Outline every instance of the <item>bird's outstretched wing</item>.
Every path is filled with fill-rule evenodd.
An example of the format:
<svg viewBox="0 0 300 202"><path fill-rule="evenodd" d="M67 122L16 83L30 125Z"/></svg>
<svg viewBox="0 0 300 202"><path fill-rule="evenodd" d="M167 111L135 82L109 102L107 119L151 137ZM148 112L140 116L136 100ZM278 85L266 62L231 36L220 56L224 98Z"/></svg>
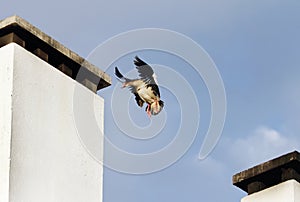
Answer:
<svg viewBox="0 0 300 202"><path fill-rule="evenodd" d="M135 64L141 78L147 85L147 86L152 88L153 92L156 96L160 97L160 94L158 86L156 79L156 75L155 75L153 70L152 67L142 60L137 56L135 56L134 64Z"/></svg>
<svg viewBox="0 0 300 202"><path fill-rule="evenodd" d="M157 85L154 72L151 66L146 63L137 56L135 56L134 64L135 64L141 78L147 84L155 84Z"/></svg>

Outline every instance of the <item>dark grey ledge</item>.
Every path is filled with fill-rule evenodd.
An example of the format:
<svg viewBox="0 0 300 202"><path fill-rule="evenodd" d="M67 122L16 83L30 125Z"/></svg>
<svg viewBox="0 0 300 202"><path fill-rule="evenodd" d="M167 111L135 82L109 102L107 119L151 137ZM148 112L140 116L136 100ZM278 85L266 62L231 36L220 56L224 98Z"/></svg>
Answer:
<svg viewBox="0 0 300 202"><path fill-rule="evenodd" d="M40 30L32 25L28 22L21 18L17 16L12 16L0 21L0 47L1 47L13 42L16 43L39 57L44 60L70 77L79 82L94 92L101 89L111 85L111 77L107 74L72 51L64 46L60 43L44 33Z"/></svg>
<svg viewBox="0 0 300 202"><path fill-rule="evenodd" d="M300 182L300 156L299 152L295 151L290 153L289 153L274 159L258 165L246 170L236 174L233 177L233 184L243 190L249 194L251 194L273 186L285 181L292 179L296 180L296 181Z"/></svg>

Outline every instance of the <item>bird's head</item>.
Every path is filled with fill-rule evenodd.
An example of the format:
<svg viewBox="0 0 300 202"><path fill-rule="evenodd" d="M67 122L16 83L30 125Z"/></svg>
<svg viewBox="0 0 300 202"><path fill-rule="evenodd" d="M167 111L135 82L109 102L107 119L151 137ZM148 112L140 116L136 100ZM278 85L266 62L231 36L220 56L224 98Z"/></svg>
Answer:
<svg viewBox="0 0 300 202"><path fill-rule="evenodd" d="M164 106L164 102L161 100L157 101L156 101L151 104L150 109L152 115L156 115L160 113L160 112L163 108Z"/></svg>

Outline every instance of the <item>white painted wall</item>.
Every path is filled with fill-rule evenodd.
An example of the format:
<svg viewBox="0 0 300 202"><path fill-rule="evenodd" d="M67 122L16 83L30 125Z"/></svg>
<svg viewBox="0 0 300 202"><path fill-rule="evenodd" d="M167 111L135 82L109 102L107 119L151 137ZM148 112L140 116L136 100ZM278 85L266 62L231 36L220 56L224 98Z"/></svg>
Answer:
<svg viewBox="0 0 300 202"><path fill-rule="evenodd" d="M73 93L75 86L82 88L87 91L84 95L93 96L98 107L99 113L95 113L97 120L103 122L103 104L104 100L45 62L16 44L10 44L0 49L1 87L3 79L9 85L0 88L0 92L5 87L5 91L0 93L1 99L0 110L0 118L5 120L5 126L0 125L0 140L4 139L5 145L0 144L0 151L5 150L6 152L11 148L9 178L9 201L2 197L1 193L6 193L8 167L7 163L8 153L0 156L0 165L6 162L6 166L0 166L5 172L0 172L0 202L102 202L102 195L103 167L92 158L81 144L77 132L72 111ZM11 74L13 68L13 87L9 86L11 80L2 77L3 71L8 78ZM12 112L9 113L10 107L9 103L12 103ZM12 93L12 102L8 96ZM6 98L2 103L2 96ZM7 74L3 68L7 68ZM103 126L102 122L98 126ZM12 115L12 121L9 120ZM12 129L10 133L10 124ZM103 146L103 139L101 145Z"/></svg>
<svg viewBox="0 0 300 202"><path fill-rule="evenodd" d="M0 48L0 202L8 202L9 196L9 179L10 157L11 134L12 112L12 95L13 73L13 46L4 48Z"/></svg>
<svg viewBox="0 0 300 202"><path fill-rule="evenodd" d="M258 192L247 196L242 199L241 202L300 202L300 183L299 183L295 180L288 180L288 181L280 183L280 184L274 186Z"/></svg>

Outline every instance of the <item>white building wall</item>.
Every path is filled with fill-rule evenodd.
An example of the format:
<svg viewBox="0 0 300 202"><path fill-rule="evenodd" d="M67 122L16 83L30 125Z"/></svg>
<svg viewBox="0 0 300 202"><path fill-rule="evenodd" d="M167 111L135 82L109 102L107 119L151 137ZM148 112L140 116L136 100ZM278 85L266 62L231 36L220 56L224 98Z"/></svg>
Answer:
<svg viewBox="0 0 300 202"><path fill-rule="evenodd" d="M12 94L13 72L13 47L12 46L5 48L0 48L0 202L8 202L9 196L9 174L10 162L11 134L12 112Z"/></svg>
<svg viewBox="0 0 300 202"><path fill-rule="evenodd" d="M288 180L272 187L263 190L252 194L245 197L240 201L242 202L300 202L300 183L299 183L295 180Z"/></svg>
<svg viewBox="0 0 300 202"><path fill-rule="evenodd" d="M74 120L72 108L73 98L73 94L75 86L82 88L87 91L88 96L93 96L100 112L96 112L97 120L103 121L103 99L98 96L50 65L16 44L10 44L0 49L0 59L1 87L2 85L2 76L3 68L13 69L13 85L12 90L9 85L4 89L7 91L4 95L0 94L2 101L2 96L12 95L12 121L8 124L10 116L7 112L11 102L9 97L4 99L6 102L0 104L0 117L6 120L4 129L0 124L0 140L4 139L7 144L0 149L8 150L7 145L11 148L10 158L9 183L9 202L102 202L102 195L103 167L94 160L86 151L82 145L78 136ZM8 155L0 156L0 166L3 162L7 164L2 168L7 173L7 167ZM1 176L0 193L6 193L7 189L2 187L2 174ZM6 202L6 199L0 197L0 202ZM3 180L3 184L6 185L7 181ZM103 122L98 125L103 127ZM8 131L11 124L11 132ZM9 76L9 72L5 75Z"/></svg>

